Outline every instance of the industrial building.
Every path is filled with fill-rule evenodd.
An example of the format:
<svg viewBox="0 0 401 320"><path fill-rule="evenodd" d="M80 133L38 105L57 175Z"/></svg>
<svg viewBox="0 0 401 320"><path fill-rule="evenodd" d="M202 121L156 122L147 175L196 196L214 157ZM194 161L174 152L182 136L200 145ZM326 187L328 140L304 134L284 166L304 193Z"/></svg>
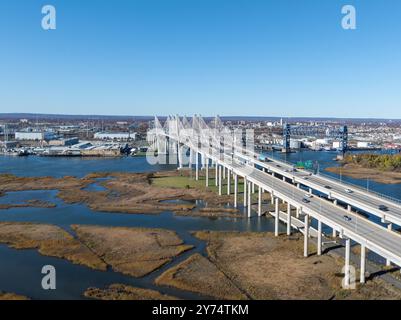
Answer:
<svg viewBox="0 0 401 320"><path fill-rule="evenodd" d="M50 132L40 131L21 131L19 132L15 132L15 140L20 140L18 141L27 140L34 141L51 140L55 138L55 137L54 133Z"/></svg>
<svg viewBox="0 0 401 320"><path fill-rule="evenodd" d="M131 140L135 140L136 136L136 133L122 132L99 132L94 134L94 139L103 140L113 140L122 141Z"/></svg>

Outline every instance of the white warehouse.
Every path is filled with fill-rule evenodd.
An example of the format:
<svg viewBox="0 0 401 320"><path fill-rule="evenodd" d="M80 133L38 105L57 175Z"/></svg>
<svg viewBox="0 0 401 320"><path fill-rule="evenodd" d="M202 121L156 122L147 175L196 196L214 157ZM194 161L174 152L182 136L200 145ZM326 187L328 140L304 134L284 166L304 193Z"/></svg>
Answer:
<svg viewBox="0 0 401 320"><path fill-rule="evenodd" d="M54 138L54 133L50 132L36 131L34 132L23 131L19 132L15 132L15 140L20 140L18 141L24 140L39 141L46 140L50 140Z"/></svg>
<svg viewBox="0 0 401 320"><path fill-rule="evenodd" d="M119 140L117 141L126 140L135 140L136 134L137 133L130 133L124 132L120 133L116 132L111 133L107 132L99 132L94 134L94 138L100 140Z"/></svg>

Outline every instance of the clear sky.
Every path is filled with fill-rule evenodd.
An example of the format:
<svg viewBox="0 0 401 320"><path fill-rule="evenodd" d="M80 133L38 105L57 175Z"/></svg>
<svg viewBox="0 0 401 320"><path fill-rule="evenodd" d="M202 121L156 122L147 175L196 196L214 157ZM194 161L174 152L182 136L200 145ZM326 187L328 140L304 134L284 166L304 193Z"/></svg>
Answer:
<svg viewBox="0 0 401 320"><path fill-rule="evenodd" d="M233 115L370 117L401 118L401 0L121 0L0 0L0 112L62 113L67 114L164 115L172 114ZM57 31L44 31L41 27L41 7L46 4L53 4L57 11ZM346 4L353 4L357 11L357 30L342 30L341 25L341 7Z"/></svg>

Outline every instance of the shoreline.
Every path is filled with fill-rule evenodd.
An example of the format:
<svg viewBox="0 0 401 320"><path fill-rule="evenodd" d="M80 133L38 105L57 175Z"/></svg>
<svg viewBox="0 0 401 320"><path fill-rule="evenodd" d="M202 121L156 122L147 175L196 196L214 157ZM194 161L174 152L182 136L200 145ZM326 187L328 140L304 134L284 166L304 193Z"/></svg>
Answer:
<svg viewBox="0 0 401 320"><path fill-rule="evenodd" d="M329 167L324 170L331 173L333 173L349 177L354 179L365 180L367 179L372 180L378 183L390 185L393 184L401 184L401 172L390 171L386 171L375 169L365 168L361 166L353 164L345 164L338 167Z"/></svg>

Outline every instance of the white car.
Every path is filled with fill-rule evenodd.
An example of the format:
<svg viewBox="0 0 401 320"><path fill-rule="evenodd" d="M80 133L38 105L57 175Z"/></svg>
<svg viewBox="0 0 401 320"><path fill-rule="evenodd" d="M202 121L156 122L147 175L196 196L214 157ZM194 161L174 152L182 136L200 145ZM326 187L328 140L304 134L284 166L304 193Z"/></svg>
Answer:
<svg viewBox="0 0 401 320"><path fill-rule="evenodd" d="M353 193L353 191L352 190L347 188L346 190L345 188L345 192L351 194L349 193Z"/></svg>
<svg viewBox="0 0 401 320"><path fill-rule="evenodd" d="M310 194L306 194L305 193L304 198L311 198L314 196Z"/></svg>

